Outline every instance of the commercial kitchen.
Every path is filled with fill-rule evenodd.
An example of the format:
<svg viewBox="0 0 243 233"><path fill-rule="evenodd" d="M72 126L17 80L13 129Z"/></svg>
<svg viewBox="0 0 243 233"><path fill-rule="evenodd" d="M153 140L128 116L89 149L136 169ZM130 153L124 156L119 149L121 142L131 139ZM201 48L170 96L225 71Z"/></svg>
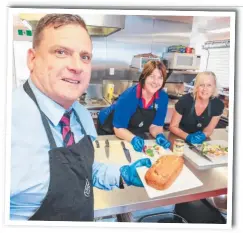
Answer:
<svg viewBox="0 0 243 233"><path fill-rule="evenodd" d="M225 108L220 120L210 139L228 141L229 109L229 88L230 20L230 16L189 16L125 15L102 15L103 18L97 16L89 17L85 19L93 44L93 55L91 81L87 91L77 100L88 109L93 119L95 126L97 126L97 118L100 110L112 104L128 88L137 84L144 64L150 60L156 60L163 61L167 68L167 79L164 89L170 98L164 127L165 135L172 144L171 151L174 142L177 137L169 132L169 127L176 103L180 97L193 90L194 79L201 70L209 70L215 72L218 80L219 92L219 97L224 103ZM94 199L95 221L112 222L159 222L160 219L179 216L180 212L173 209L179 203L193 203L198 204L200 209L201 200L208 203L207 208L218 211L222 217L221 221L226 223L227 217L228 169L228 161L224 160L213 163L202 158L188 148L184 148L185 165L193 175L187 178L192 181L187 183L183 188L167 194L155 195L150 195L145 188L127 186L123 189L115 189L111 191L105 191L94 188ZM26 79L26 75L28 71L24 70L25 54L32 41L32 31L38 21L38 17L22 15L15 16L14 23L14 65L13 88L22 84ZM121 165L129 164L119 140L115 135L98 136L94 143L95 153L95 160L109 164ZM131 156L131 163L146 155L134 151L130 143L124 142ZM105 148L105 142L108 138L110 148L110 155L107 159ZM148 133L145 138L148 143L155 143ZM165 213L160 212L162 206L171 206Z"/></svg>

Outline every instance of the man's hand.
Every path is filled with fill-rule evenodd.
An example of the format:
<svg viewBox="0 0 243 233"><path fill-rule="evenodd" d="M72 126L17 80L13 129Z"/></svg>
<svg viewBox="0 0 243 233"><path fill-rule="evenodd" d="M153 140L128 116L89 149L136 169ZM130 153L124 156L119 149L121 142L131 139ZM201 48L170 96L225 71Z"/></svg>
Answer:
<svg viewBox="0 0 243 233"><path fill-rule="evenodd" d="M146 158L138 160L137 161L130 165L126 165L121 167L120 169L121 175L123 179L127 185L133 185L139 187L143 187L143 185L140 179L136 170L137 167L145 166L149 168L152 166L151 162L149 158Z"/></svg>

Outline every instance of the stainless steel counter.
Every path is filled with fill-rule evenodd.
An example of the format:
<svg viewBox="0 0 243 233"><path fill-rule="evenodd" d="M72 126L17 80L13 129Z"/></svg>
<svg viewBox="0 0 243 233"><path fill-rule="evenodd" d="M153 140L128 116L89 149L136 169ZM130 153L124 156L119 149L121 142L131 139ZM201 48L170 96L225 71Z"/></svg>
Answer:
<svg viewBox="0 0 243 233"><path fill-rule="evenodd" d="M133 186L126 187L122 190L118 189L115 189L111 191L105 191L94 188L94 200L95 218L105 216L124 213L166 205L192 201L228 193L227 192L227 187L228 167L224 167L214 168L207 170L201 171L196 169L187 161L185 161L185 165L200 179L204 186L168 195L161 197L150 199L147 194L144 188L133 187ZM228 134L225 129L216 129L211 137L212 140L228 140ZM97 140L102 140L107 138L110 140L117 140L116 136L99 136ZM169 132L165 132L165 134L173 144L173 142L176 137Z"/></svg>

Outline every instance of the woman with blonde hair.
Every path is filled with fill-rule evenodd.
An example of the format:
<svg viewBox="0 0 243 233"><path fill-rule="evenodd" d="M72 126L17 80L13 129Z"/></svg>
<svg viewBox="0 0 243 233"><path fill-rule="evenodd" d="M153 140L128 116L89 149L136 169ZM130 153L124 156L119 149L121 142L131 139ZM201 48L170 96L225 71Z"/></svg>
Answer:
<svg viewBox="0 0 243 233"><path fill-rule="evenodd" d="M201 72L196 76L193 92L185 95L181 97L175 106L175 110L170 124L170 131L176 135L184 139L188 142L195 144L200 144L207 139L206 138L210 136L217 125L223 112L224 106L223 102L217 97L217 90L216 75L212 72L207 71Z"/></svg>
<svg viewBox="0 0 243 233"><path fill-rule="evenodd" d="M135 150L141 152L144 146L144 140L143 136L145 132L149 132L156 140L157 144L165 148L170 148L170 142L165 137L163 133L163 126L167 111L168 101L168 96L163 89L166 79L166 68L164 64L158 61L150 61L145 64L142 72L140 76L138 84L129 88L122 93L117 102L111 105L111 106L100 111L98 119L98 127L97 131L99 135L113 134L122 139L126 140L132 144Z"/></svg>

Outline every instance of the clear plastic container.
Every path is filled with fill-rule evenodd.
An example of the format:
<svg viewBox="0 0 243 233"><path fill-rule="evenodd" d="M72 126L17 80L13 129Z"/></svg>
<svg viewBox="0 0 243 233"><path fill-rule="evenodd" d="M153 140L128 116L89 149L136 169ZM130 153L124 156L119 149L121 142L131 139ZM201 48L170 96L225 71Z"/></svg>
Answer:
<svg viewBox="0 0 243 233"><path fill-rule="evenodd" d="M117 218L116 215L110 215L112 216L108 216L96 218L93 220L96 222L117 222Z"/></svg>
<svg viewBox="0 0 243 233"><path fill-rule="evenodd" d="M183 156L184 150L184 144L185 144L184 140L180 139L176 139L174 142L173 147L173 152L174 154L179 156Z"/></svg>
<svg viewBox="0 0 243 233"><path fill-rule="evenodd" d="M159 214L154 214L142 217L138 222L143 222L150 223L148 222L155 223L188 223L184 218L177 214L173 213L157 213Z"/></svg>

